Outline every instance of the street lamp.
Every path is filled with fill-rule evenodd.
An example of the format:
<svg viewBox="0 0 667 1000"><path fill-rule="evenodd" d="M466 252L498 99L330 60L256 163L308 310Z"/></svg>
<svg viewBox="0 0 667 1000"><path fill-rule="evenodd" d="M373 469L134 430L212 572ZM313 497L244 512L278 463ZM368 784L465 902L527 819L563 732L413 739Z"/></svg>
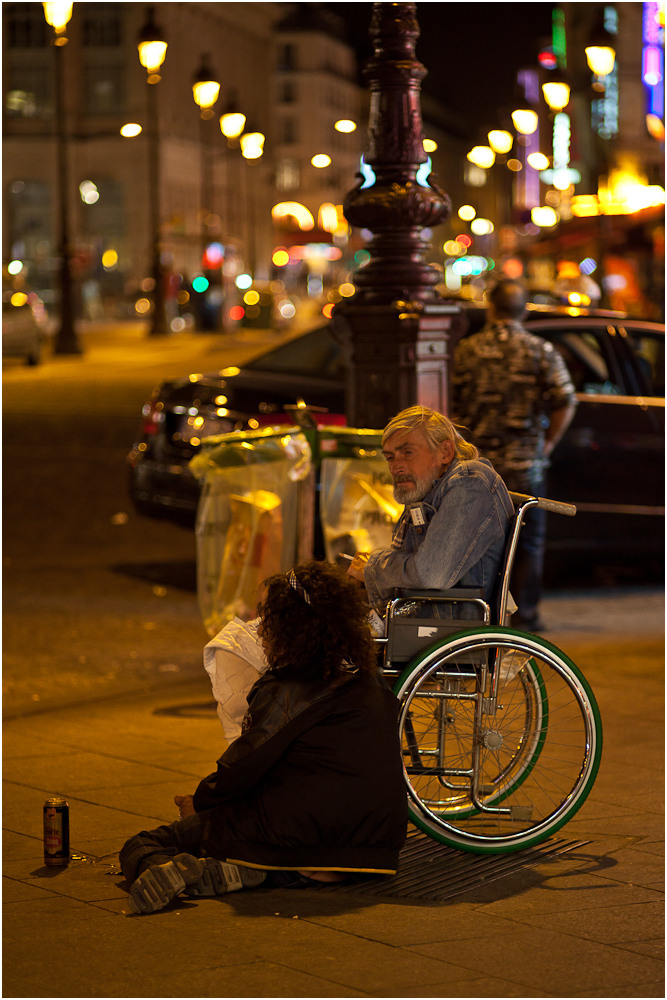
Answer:
<svg viewBox="0 0 667 1000"><path fill-rule="evenodd" d="M537 113L531 109L516 109L511 115L513 123L517 132L523 136L531 135L537 130L539 121Z"/></svg>
<svg viewBox="0 0 667 1000"><path fill-rule="evenodd" d="M64 47L67 43L66 27L71 17L73 4L60 2L43 3L45 21L54 29L55 90L56 106L58 182L60 274L60 321L55 340L54 352L58 354L78 354L82 353L75 329L74 318L73 288L71 268L71 250L69 224L69 182L67 136L64 96Z"/></svg>
<svg viewBox="0 0 667 1000"><path fill-rule="evenodd" d="M248 166L245 171L246 196L245 201L249 209L249 217L248 232L249 264L251 273L255 278L256 268L256 234L257 210L255 192L251 191L249 197L247 187L249 183ZM258 161L263 156L265 137L260 131L248 130L241 135L239 139L242 157L247 161Z"/></svg>
<svg viewBox="0 0 667 1000"><path fill-rule="evenodd" d="M165 302L164 278L161 257L160 206L160 147L156 85L161 81L160 70L166 55L167 43L160 28L155 24L153 7L148 7L146 20L139 34L138 43L139 60L147 72L148 137L148 172L150 227L151 232L150 255L152 262L153 296L153 311L149 335L166 335L168 329Z"/></svg>
<svg viewBox="0 0 667 1000"><path fill-rule="evenodd" d="M240 143L242 156L248 160L254 160L262 157L265 138L263 133L256 131L244 132L240 137Z"/></svg>
<svg viewBox="0 0 667 1000"><path fill-rule="evenodd" d="M605 26L605 13L600 12L597 22L590 34L589 42L585 49L585 53L588 65L592 73L599 78L607 76L611 73L614 67L616 54L612 44L612 36Z"/></svg>
<svg viewBox="0 0 667 1000"><path fill-rule="evenodd" d="M562 75L555 74L542 85L542 91L546 102L550 109L555 112L559 112L563 110L569 102L570 96L570 86Z"/></svg>
<svg viewBox="0 0 667 1000"><path fill-rule="evenodd" d="M200 191L200 204L202 243L202 257L203 259L208 241L207 218L211 210L210 172L208 167L206 138L204 122L214 116L213 108L219 95L220 85L208 63L208 56L203 56L201 64L194 76L192 86L194 101L200 109L200 168L201 172Z"/></svg>
<svg viewBox="0 0 667 1000"><path fill-rule="evenodd" d="M467 154L467 159L474 164L484 169L489 169L495 163L495 152L490 146L480 145L475 145Z"/></svg>
<svg viewBox="0 0 667 1000"><path fill-rule="evenodd" d="M206 139L206 121L214 117L213 107L218 99L220 86L209 64L209 56L203 55L200 65L193 78L192 85L193 98L200 110L200 215L201 237L201 265L202 271L210 270L207 249L209 241L208 227L212 209L212 193L211 170ZM211 324L202 311L202 320L205 326Z"/></svg>
<svg viewBox="0 0 667 1000"><path fill-rule="evenodd" d="M497 154L506 154L511 150L513 143L513 136L507 131L503 129L494 129L488 132L488 140L490 148Z"/></svg>
<svg viewBox="0 0 667 1000"><path fill-rule="evenodd" d="M222 133L228 141L238 139L244 130L246 122L246 116L238 108L235 96L231 95L228 101L226 110L221 116L219 120L220 129Z"/></svg>
<svg viewBox="0 0 667 1000"><path fill-rule="evenodd" d="M194 76L192 86L194 100L200 109L200 116L202 120L211 119L214 113L212 109L218 98L221 84L215 79L215 75L209 65L207 56L203 56L201 64Z"/></svg>

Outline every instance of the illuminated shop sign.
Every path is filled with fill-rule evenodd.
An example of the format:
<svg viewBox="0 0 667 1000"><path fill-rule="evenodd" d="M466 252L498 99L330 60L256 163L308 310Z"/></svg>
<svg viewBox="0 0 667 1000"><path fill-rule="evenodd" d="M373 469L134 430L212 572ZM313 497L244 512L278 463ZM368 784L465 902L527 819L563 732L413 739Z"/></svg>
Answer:
<svg viewBox="0 0 667 1000"><path fill-rule="evenodd" d="M664 118L664 4L657 2L644 2L643 7L643 21L642 78L647 95L646 114Z"/></svg>

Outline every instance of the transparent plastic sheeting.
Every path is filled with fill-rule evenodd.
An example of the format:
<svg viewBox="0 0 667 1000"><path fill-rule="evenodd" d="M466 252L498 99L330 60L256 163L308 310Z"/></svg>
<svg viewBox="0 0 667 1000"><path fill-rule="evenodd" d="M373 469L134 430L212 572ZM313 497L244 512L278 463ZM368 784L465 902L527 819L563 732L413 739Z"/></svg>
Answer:
<svg viewBox="0 0 667 1000"><path fill-rule="evenodd" d="M393 499L393 486L384 460L379 452L374 456L363 453L352 457L322 458L320 468L320 519L324 535L325 553L327 560L334 562L341 553L353 555L356 551L368 551L389 546L394 525L403 507Z"/></svg>
<svg viewBox="0 0 667 1000"><path fill-rule="evenodd" d="M310 446L304 434L296 428L283 432L236 432L207 439L200 453L190 463L192 474L204 480L196 526L198 599L204 624L209 634L214 635L235 616L246 621L254 616L260 584L264 579L291 566L300 550L302 532L313 534L308 524L304 523L306 482L312 474L312 459Z"/></svg>
<svg viewBox="0 0 667 1000"><path fill-rule="evenodd" d="M203 622L211 637L235 617L246 621L254 617L261 582L273 573L284 572L301 562L314 557L315 519L320 519L325 558L333 563L340 554L388 546L401 507L393 500L391 480L380 450L381 432L343 428L322 428L310 431L295 427L247 432L235 432L206 439L199 454L190 463L191 472L203 482L196 527L198 596Z"/></svg>

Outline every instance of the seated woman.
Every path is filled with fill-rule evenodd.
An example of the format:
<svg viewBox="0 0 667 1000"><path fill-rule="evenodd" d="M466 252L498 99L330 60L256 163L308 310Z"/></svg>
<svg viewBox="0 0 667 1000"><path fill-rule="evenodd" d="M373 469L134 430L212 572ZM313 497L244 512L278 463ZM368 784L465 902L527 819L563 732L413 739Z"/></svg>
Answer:
<svg viewBox="0 0 667 1000"><path fill-rule="evenodd" d="M265 581L258 633L270 668L251 688L243 731L219 759L216 771L201 781L193 796L175 796L181 820L132 837L120 851L121 870L130 884L131 909L140 914L162 909L182 892L206 897L256 885L306 887L360 873L395 874L407 827L407 803L397 727L398 702L378 671L375 648L367 621L368 606L357 585L341 571L328 563L312 562Z"/></svg>

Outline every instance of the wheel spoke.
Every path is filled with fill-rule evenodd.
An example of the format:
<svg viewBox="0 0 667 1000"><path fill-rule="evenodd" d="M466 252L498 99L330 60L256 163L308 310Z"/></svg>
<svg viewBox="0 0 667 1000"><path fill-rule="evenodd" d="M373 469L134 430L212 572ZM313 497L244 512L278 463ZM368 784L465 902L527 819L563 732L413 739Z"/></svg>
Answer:
<svg viewBox="0 0 667 1000"><path fill-rule="evenodd" d="M426 654L412 664L395 687L401 701L401 730L411 809L415 822L438 839L466 849L486 852L514 850L541 842L562 826L581 805L595 780L601 752L601 725L593 694L577 668L555 647L534 638L513 635L507 630L478 630ZM499 689L494 700L487 670L457 667L457 662L481 661L491 652L490 662L500 663Z"/></svg>

